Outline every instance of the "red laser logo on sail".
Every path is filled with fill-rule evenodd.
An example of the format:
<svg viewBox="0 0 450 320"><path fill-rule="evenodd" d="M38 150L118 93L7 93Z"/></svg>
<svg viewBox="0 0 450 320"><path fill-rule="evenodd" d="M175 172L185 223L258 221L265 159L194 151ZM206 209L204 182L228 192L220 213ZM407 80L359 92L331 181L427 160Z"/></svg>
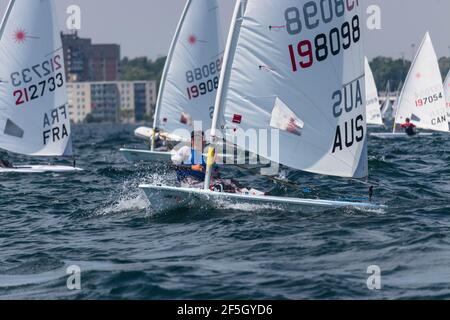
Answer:
<svg viewBox="0 0 450 320"><path fill-rule="evenodd" d="M189 35L188 41L190 45L195 45L197 42L197 37L195 35L191 35L190 37Z"/></svg>
<svg viewBox="0 0 450 320"><path fill-rule="evenodd" d="M27 34L25 30L23 29L18 29L14 32L14 36L15 42L20 44L25 42L27 39Z"/></svg>

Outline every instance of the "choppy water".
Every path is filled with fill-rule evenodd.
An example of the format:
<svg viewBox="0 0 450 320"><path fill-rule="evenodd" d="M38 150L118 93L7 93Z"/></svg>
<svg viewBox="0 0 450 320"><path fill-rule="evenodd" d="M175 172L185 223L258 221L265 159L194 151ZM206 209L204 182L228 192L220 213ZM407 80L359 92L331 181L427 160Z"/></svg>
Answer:
<svg viewBox="0 0 450 320"><path fill-rule="evenodd" d="M82 174L4 175L0 177L0 298L53 299L63 298L92 299L126 298L131 299L201 299L336 298L340 299L359 298L450 298L450 137L445 136L397 141L370 139L370 180L376 184L376 200L390 206L385 212L331 211L315 214L306 212L290 213L278 212L262 207L231 207L216 211L192 210L155 215L143 193L137 187L139 183L165 179L156 170L128 165L117 151L119 147L135 143L131 127L97 125L75 127L75 146L79 155L78 165L86 169ZM367 186L360 183L290 171L289 179L298 183L300 188L275 185L270 181L233 168L228 174L256 187L269 190L278 195L317 197L331 199L366 196ZM66 267L77 264L81 269L81 291L68 291ZM374 264L381 268L381 291L372 291L367 288L367 267ZM26 159L14 158L16 163Z"/></svg>

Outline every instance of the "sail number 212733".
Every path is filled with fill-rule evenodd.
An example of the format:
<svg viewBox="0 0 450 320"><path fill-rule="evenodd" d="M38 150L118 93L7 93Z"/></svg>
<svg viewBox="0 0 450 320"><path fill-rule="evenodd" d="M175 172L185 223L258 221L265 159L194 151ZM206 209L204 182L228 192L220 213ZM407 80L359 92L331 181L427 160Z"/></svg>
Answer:
<svg viewBox="0 0 450 320"><path fill-rule="evenodd" d="M55 55L54 57L43 62L29 67L16 72L11 73L11 84L16 88L13 92L15 103L18 106L42 97L47 93L51 93L64 85L65 81L63 71L62 72L63 66L61 55Z"/></svg>

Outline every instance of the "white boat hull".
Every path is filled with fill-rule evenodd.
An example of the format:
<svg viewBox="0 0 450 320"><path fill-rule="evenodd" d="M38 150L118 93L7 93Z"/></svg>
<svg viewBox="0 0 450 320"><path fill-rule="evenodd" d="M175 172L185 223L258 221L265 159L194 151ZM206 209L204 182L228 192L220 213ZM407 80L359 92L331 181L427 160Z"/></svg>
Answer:
<svg viewBox="0 0 450 320"><path fill-rule="evenodd" d="M419 133L413 136L409 136L405 133L398 133L386 132L382 132L380 133L370 133L370 136L384 139L399 138L406 138L423 137L427 137L432 136L435 134L433 133Z"/></svg>
<svg viewBox="0 0 450 320"><path fill-rule="evenodd" d="M14 168L0 168L0 173L19 173L23 174L28 173L62 173L79 172L84 170L76 167L68 166L46 165L31 165L29 166L23 165L19 166L15 166Z"/></svg>
<svg viewBox="0 0 450 320"><path fill-rule="evenodd" d="M223 208L232 205L240 205L261 206L266 209L296 212L302 211L309 212L321 212L329 209L346 208L350 208L364 210L384 210L386 206L369 203L307 199L267 196L263 196L240 194L222 193L200 189L148 185L144 184L139 186L146 194L155 212L159 213L184 208L204 208Z"/></svg>
<svg viewBox="0 0 450 320"><path fill-rule="evenodd" d="M132 149L125 149L123 148L119 150L126 160L133 163L146 162L171 162L171 152L166 152L146 150Z"/></svg>

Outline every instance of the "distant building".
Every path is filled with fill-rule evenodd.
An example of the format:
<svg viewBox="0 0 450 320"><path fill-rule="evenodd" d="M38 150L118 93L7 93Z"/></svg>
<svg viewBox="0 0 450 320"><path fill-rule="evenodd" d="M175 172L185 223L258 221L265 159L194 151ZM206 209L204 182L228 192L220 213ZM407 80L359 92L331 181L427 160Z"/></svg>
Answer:
<svg viewBox="0 0 450 320"><path fill-rule="evenodd" d="M87 116L91 113L91 87L89 83L67 83L68 98L70 119L75 123L81 123L85 121Z"/></svg>
<svg viewBox="0 0 450 320"><path fill-rule="evenodd" d="M120 94L118 88L117 83L113 82L92 82L91 85L91 109L90 120L93 122L110 122L112 123L120 121L119 114L121 105Z"/></svg>
<svg viewBox="0 0 450 320"><path fill-rule="evenodd" d="M67 81L72 82L101 81L117 81L119 78L120 56L120 46L116 44L92 44L92 39L80 38L76 32L72 33L61 33L66 69Z"/></svg>
<svg viewBox="0 0 450 320"><path fill-rule="evenodd" d="M156 81L107 81L105 82L78 82L68 83L69 105L69 110L70 118L74 123L91 122L113 122L132 123L148 121L152 118L157 97L156 86Z"/></svg>

